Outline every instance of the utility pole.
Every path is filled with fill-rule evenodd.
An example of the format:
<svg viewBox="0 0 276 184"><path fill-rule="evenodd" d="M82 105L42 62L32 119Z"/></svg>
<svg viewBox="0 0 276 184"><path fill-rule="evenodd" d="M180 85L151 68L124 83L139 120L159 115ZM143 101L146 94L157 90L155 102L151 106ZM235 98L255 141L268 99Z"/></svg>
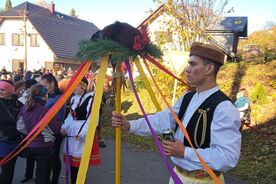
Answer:
<svg viewBox="0 0 276 184"><path fill-rule="evenodd" d="M27 24L26 26L27 18L27 10L24 10L23 17L24 27L23 25L24 29L24 34L23 32L24 40L24 63L23 74L27 69Z"/></svg>

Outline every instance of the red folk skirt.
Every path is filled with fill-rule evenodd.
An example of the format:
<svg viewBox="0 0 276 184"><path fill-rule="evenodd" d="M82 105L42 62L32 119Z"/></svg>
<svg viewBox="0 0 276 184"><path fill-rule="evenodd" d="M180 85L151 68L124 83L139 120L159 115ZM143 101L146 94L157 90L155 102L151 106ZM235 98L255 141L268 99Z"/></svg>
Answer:
<svg viewBox="0 0 276 184"><path fill-rule="evenodd" d="M91 153L89 162L89 166L93 165L97 165L101 163L101 160L99 148L97 140L97 136L94 136L94 139ZM74 157L70 155L69 154L70 159L69 157L69 164L74 167L79 167L80 165L81 157ZM64 153L64 161L66 164L66 156Z"/></svg>

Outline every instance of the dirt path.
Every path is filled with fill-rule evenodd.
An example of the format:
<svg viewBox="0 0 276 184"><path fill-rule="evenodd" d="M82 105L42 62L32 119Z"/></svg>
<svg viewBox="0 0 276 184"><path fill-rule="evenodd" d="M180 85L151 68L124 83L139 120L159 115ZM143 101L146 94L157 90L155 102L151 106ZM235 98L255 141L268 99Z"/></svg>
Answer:
<svg viewBox="0 0 276 184"><path fill-rule="evenodd" d="M129 144L122 143L121 166L121 184L167 184L169 180L169 174L160 156L156 152L146 151L142 151ZM110 184L114 183L115 173L115 144L114 140L110 139L106 141L107 147L105 148L101 148L102 162L100 166L91 167L88 172L87 184ZM19 184L24 175L25 164L24 160L20 158L17 163L16 168L16 172L14 180L14 184ZM240 181L237 179L226 174L225 173L226 184L247 184L247 182ZM64 173L64 168L63 168L60 180L61 184L65 183ZM29 182L29 184L35 183L33 182Z"/></svg>

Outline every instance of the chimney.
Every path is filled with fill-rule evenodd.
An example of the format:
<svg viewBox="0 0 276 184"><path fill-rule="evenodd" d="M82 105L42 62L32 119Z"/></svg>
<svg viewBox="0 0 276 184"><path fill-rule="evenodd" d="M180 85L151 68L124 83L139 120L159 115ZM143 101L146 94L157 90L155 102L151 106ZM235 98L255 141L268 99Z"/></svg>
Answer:
<svg viewBox="0 0 276 184"><path fill-rule="evenodd" d="M52 2L50 5L50 11L53 15L55 12L55 4Z"/></svg>

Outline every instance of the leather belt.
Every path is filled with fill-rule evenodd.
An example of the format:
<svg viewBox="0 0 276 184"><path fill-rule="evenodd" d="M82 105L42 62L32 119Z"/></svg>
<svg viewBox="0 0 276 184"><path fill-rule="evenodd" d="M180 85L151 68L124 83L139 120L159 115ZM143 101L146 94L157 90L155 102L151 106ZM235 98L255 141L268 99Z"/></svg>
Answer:
<svg viewBox="0 0 276 184"><path fill-rule="evenodd" d="M200 170L188 171L176 165L176 170L177 168L178 172L185 176L187 176L197 178L211 178L211 176L204 170ZM215 171L213 171L216 176L219 177L221 174L221 172Z"/></svg>

